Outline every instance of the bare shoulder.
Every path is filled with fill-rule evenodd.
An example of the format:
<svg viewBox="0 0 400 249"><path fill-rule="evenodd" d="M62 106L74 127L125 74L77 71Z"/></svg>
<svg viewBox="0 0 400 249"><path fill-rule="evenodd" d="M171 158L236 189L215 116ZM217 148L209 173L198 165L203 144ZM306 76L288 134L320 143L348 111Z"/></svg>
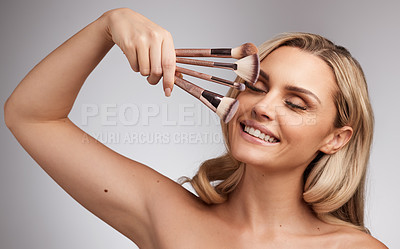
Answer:
<svg viewBox="0 0 400 249"><path fill-rule="evenodd" d="M343 240L342 241L345 247L345 248L362 249L389 249L384 244L369 234L366 233L353 228L342 228L339 232L340 236Z"/></svg>

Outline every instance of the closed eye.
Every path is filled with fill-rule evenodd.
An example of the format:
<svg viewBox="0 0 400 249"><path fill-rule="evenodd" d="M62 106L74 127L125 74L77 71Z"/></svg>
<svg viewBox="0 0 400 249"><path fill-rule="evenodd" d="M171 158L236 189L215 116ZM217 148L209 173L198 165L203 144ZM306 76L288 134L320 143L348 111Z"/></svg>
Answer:
<svg viewBox="0 0 400 249"><path fill-rule="evenodd" d="M296 104L291 101L287 100L285 100L284 103L288 106L293 109L303 110L303 111L307 110L307 107L305 106L300 105ZM245 81L246 90L247 88L250 89L252 91L259 93L267 94L269 92L267 91L262 89L254 86L253 84L246 82Z"/></svg>
<svg viewBox="0 0 400 249"><path fill-rule="evenodd" d="M268 92L264 90L256 87L254 85L247 82L243 83L245 84L246 88L248 88L253 91L262 93L266 93Z"/></svg>
<svg viewBox="0 0 400 249"><path fill-rule="evenodd" d="M285 102L289 107L302 110L307 110L307 107L298 105L291 102L287 100L285 100Z"/></svg>

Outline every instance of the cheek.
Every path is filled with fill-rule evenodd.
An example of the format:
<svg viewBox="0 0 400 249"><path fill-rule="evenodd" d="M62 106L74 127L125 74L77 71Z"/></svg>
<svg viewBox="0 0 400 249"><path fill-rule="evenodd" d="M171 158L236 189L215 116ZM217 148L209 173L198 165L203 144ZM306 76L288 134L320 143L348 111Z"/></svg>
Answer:
<svg viewBox="0 0 400 249"><path fill-rule="evenodd" d="M227 127L236 126L232 124L234 124L238 121L237 120L239 117L247 119L247 118L251 118L251 115L253 106L255 106L257 102L257 99L246 96L246 94L247 93L243 92L239 94L236 99L239 101L239 106L235 114L235 115L229 123Z"/></svg>
<svg viewBox="0 0 400 249"><path fill-rule="evenodd" d="M228 125L228 142L230 151L232 155L236 160L243 161L243 156L241 152L242 151L240 146L238 145L239 141L238 142L239 137L238 136L240 127L239 125L235 125L233 124L237 124L237 120L234 117Z"/></svg>
<svg viewBox="0 0 400 249"><path fill-rule="evenodd" d="M332 123L324 117L319 115L315 113L301 114L297 113L287 113L286 111L286 115L281 113L279 116L279 120L280 130L283 136L289 144L293 144L301 151L310 151L310 153L314 153L319 150L320 147L325 138L329 133L332 127Z"/></svg>
<svg viewBox="0 0 400 249"><path fill-rule="evenodd" d="M241 106L247 106L245 107L252 106L260 100L260 96L261 96L262 99L262 95L255 95L248 91L251 91L247 89L247 90L244 91L239 93L236 98L240 103Z"/></svg>
<svg viewBox="0 0 400 249"><path fill-rule="evenodd" d="M250 118L251 114L251 108L247 108L249 105L242 105L241 101L239 108L236 114L228 124L228 142L230 151L233 157L237 160L242 162L246 162L249 156L249 152L254 149L254 145L247 144L241 141L240 133L242 129L237 119L245 117L245 119Z"/></svg>

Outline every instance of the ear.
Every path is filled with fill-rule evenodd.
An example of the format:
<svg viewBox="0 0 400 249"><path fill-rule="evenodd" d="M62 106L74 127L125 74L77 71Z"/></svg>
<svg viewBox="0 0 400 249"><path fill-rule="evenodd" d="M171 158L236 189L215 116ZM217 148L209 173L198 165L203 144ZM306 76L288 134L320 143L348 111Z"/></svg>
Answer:
<svg viewBox="0 0 400 249"><path fill-rule="evenodd" d="M326 154L333 154L335 153L347 144L351 137L353 133L353 129L349 126L343 126L345 127L338 128L328 135L323 146L320 149L320 151Z"/></svg>

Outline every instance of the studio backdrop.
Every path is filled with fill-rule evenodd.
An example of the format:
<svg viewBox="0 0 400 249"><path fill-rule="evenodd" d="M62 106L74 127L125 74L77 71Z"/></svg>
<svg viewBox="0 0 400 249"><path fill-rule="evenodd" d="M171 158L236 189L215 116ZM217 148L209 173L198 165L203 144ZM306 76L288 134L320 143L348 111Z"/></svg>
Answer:
<svg viewBox="0 0 400 249"><path fill-rule="evenodd" d="M390 248L400 248L398 229L400 204L399 191L400 164L398 158L400 137L399 133L400 115L397 107L400 90L399 71L400 43L398 1L321 1L317 0L295 1L282 0L232 1L203 1L153 0L144 1L126 0L71 0L67 1L51 0L14 0L0 2L0 96L2 106L17 85L33 66L68 38L108 10L120 7L128 7L142 14L172 33L176 48L191 47L234 47L249 41L257 45L283 32L301 31L321 34L336 43L348 48L364 69L375 114L375 131L367 185L366 223L373 236L385 243ZM182 176L193 176L202 161L220 155L225 149L218 117L194 98L175 87L170 98L164 98L161 84L151 87L143 76L132 71L121 50L115 46L88 78L79 95L70 115L71 120L81 128L107 146L121 154L146 164L175 181ZM0 138L0 249L49 249L94 248L98 249L123 248L137 248L133 243L78 204L53 181L20 146L5 125L1 107ZM210 90L224 94L228 91L227 87L208 84L199 80L195 82ZM233 80L236 76L231 72L218 71L218 76Z"/></svg>

